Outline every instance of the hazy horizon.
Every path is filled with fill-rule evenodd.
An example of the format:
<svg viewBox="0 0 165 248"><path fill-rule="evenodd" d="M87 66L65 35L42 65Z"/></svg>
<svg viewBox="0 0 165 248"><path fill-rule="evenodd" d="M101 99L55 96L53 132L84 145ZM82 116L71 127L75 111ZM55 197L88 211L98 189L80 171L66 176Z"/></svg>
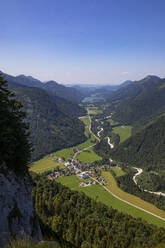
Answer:
<svg viewBox="0 0 165 248"><path fill-rule="evenodd" d="M120 84L127 80L139 80L148 75L156 75L161 77L165 77L164 65L165 51L164 47L165 41L164 25L165 21L164 8L165 10L165 2L161 0L157 2L153 0L137 1L133 0L105 0L101 1L95 0L64 0L58 1L54 0L37 0L33 1L15 0L13 1L7 0L2 2L1 7L1 29L0 50L1 56L0 69L4 72L15 76L21 74L30 75L42 81L54 80L62 84L98 84L107 85Z"/></svg>

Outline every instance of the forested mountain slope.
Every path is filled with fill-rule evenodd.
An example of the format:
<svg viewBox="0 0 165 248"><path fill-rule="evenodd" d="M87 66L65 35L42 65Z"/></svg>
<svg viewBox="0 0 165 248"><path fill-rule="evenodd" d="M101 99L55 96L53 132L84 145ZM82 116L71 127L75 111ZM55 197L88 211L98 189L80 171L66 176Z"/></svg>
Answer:
<svg viewBox="0 0 165 248"><path fill-rule="evenodd" d="M84 131L84 127L81 121L69 114L57 105L53 98L50 97L44 90L37 88L33 88L20 86L16 85L17 86L10 86L10 89L14 91L18 99L23 103L24 109L27 113L26 121L30 123L30 133L31 131L30 139L33 145L34 149L32 156L32 160L37 159L44 155L62 148L74 145L82 142L85 140Z"/></svg>
<svg viewBox="0 0 165 248"><path fill-rule="evenodd" d="M56 83L52 83L51 87L49 87L49 83L47 86L47 83L43 83L40 81L31 77L32 76L26 76L22 75L15 77L12 76L7 74L4 74L5 79L8 81L9 88L11 86L35 87L40 88L46 91L53 99L58 106L68 113L76 117L78 117L82 116L86 114L86 110L78 105L78 103L82 98L83 100L83 95L79 96L76 90L76 94L73 88L73 90L70 88L60 85ZM59 88L60 90L60 95L59 92ZM58 96L61 95L62 97Z"/></svg>
<svg viewBox="0 0 165 248"><path fill-rule="evenodd" d="M113 159L124 162L128 163L133 166L159 170L160 169L165 169L165 115L160 116L162 117L157 118L151 123L146 126L143 130L137 133L121 144L111 151Z"/></svg>
<svg viewBox="0 0 165 248"><path fill-rule="evenodd" d="M4 74L6 80L10 83L14 82L20 84L24 86L41 88L47 91L50 95L55 96L57 96L65 99L73 103L80 103L83 98L84 98L84 94L78 90L73 87L67 87L54 81L45 82L41 82L41 81L34 78L30 76L20 75L15 77L7 74Z"/></svg>
<svg viewBox="0 0 165 248"><path fill-rule="evenodd" d="M76 89L72 87L67 87L63 85L56 83L58 82L53 81L49 81L49 82L43 84L43 89L44 89L50 94L54 96L58 96L74 103L79 103L83 100L84 96L81 92Z"/></svg>
<svg viewBox="0 0 165 248"><path fill-rule="evenodd" d="M161 79L155 76L148 76L142 80L133 82L128 86L117 91L113 95L109 96L108 100L112 105L114 112L113 119L118 121L124 124L131 124L133 125L137 123L145 123L154 116L155 116L165 111L165 79Z"/></svg>

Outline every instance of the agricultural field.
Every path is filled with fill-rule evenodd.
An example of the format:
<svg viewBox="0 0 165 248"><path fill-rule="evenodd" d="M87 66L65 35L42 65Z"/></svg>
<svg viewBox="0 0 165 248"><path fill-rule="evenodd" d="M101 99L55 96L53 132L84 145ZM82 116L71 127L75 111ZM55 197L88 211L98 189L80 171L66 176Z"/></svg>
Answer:
<svg viewBox="0 0 165 248"><path fill-rule="evenodd" d="M120 143L121 143L123 142L131 136L132 128L132 126L121 126L113 128L113 132L119 135L120 137Z"/></svg>
<svg viewBox="0 0 165 248"><path fill-rule="evenodd" d="M109 207L111 207L120 211L131 215L134 217L141 218L152 224L165 228L165 221L162 220L136 208L127 204L128 203L123 202L115 197L104 189L100 184L84 187L79 187L79 184L81 180L76 177L78 176L73 175L69 176L59 177L56 181L70 188L70 189L85 193L88 196L99 202L103 203Z"/></svg>
<svg viewBox="0 0 165 248"><path fill-rule="evenodd" d="M113 168L110 169L115 173L116 177L118 177L122 176L126 174L121 168L122 167L117 166Z"/></svg>
<svg viewBox="0 0 165 248"><path fill-rule="evenodd" d="M84 150L84 151L78 154L76 158L80 161L85 163L89 162L93 162L99 160L103 159L102 158L96 154L93 150L93 147L89 148L88 150Z"/></svg>
<svg viewBox="0 0 165 248"><path fill-rule="evenodd" d="M88 110L88 114L95 115L102 113L102 110L98 109L98 107L89 107Z"/></svg>
<svg viewBox="0 0 165 248"><path fill-rule="evenodd" d="M159 209L155 206L133 195L127 193L123 191L118 187L116 182L114 178L110 172L108 172L102 171L102 176L104 177L108 184L107 184L106 188L110 190L113 194L121 199L137 206L144 209L145 210L150 212L163 218L165 218L165 213L164 211ZM146 212L136 208L136 212L135 210L135 207L131 206L130 206L126 203L123 202L125 204L129 207L129 214L134 215L132 216L138 217L138 215L143 218L150 223L160 226L165 227L165 220L162 220ZM122 201L120 199L119 201L122 202Z"/></svg>
<svg viewBox="0 0 165 248"><path fill-rule="evenodd" d="M76 175L73 175L69 176L63 176L59 177L56 181L68 187L73 190L81 190L83 188L87 188L85 187L79 187L80 182L85 181L90 181L88 180L94 181L90 178L86 179L79 179ZM90 187L92 186L88 186L86 187Z"/></svg>
<svg viewBox="0 0 165 248"><path fill-rule="evenodd" d="M60 163L54 160L57 159L55 158L57 157L52 154L50 155L48 155L41 159L37 161L32 163L30 168L30 172L31 171L38 173L42 173L49 170L52 170L58 166L60 167L58 168L65 168L64 164Z"/></svg>
<svg viewBox="0 0 165 248"><path fill-rule="evenodd" d="M76 176L74 175L70 175L72 176L63 176L59 177L56 181L68 187L73 190L77 190L77 188L79 188L80 179Z"/></svg>
<svg viewBox="0 0 165 248"><path fill-rule="evenodd" d="M68 158L73 156L74 153L73 148L75 147L70 147L72 148L66 148L58 151L54 153L55 156L61 158L68 159Z"/></svg>

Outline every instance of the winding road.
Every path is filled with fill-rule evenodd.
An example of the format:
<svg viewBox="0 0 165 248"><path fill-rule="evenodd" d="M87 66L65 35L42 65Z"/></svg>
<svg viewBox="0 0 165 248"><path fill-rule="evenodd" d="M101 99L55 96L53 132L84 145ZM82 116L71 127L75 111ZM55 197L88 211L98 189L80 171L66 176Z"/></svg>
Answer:
<svg viewBox="0 0 165 248"><path fill-rule="evenodd" d="M141 174L143 173L143 169L134 167L131 167L137 170L138 172L133 176L133 180L136 185L138 185L137 182L136 177ZM165 196L165 193L161 192L155 192L147 190L143 190L146 192L153 194Z"/></svg>
<svg viewBox="0 0 165 248"><path fill-rule="evenodd" d="M113 149L114 148L114 144L110 142L110 138L108 137L107 136L108 142L108 143L111 149L112 148Z"/></svg>
<svg viewBox="0 0 165 248"><path fill-rule="evenodd" d="M103 129L102 127L97 133L97 136L100 137L100 133L104 130Z"/></svg>
<svg viewBox="0 0 165 248"><path fill-rule="evenodd" d="M142 174L143 170L144 169L133 167L131 167L137 170L138 172L133 176L133 180L136 185L137 185L136 177L141 174Z"/></svg>

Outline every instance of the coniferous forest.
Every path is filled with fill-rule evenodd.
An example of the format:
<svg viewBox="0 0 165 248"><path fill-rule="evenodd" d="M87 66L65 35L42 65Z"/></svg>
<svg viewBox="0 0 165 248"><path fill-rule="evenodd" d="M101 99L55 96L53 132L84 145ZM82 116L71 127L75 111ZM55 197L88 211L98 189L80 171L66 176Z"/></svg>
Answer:
<svg viewBox="0 0 165 248"><path fill-rule="evenodd" d="M46 238L57 238L62 243L62 247L89 248L101 248L110 247L116 248L123 247L121 248L135 247L139 248L142 247L154 247L158 244L165 242L165 235L164 230L148 224L140 219L136 219L128 215L119 212L93 200L84 194L73 191L58 183L49 180L43 176L36 175L32 174L33 182L33 194L36 212L39 217L43 233Z"/></svg>

